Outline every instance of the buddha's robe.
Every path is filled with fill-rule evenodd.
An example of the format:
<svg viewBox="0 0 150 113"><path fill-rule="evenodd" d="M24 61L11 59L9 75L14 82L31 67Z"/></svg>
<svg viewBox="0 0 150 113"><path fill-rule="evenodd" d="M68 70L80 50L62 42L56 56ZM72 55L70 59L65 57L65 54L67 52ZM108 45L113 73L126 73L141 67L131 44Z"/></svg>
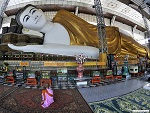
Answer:
<svg viewBox="0 0 150 113"><path fill-rule="evenodd" d="M97 30L97 26L90 24L77 16L65 10L61 10L59 11L58 11L53 20L53 22L55 22L59 23L64 26L67 30L69 34L70 38L70 45L83 45L90 46L98 48L99 47L99 43ZM120 32L119 33L119 28L111 26L107 26L106 29L106 38L108 46L108 54L125 55L129 55L134 56L138 54L143 57L148 55L149 59L150 58L149 49L146 47L141 45L137 42L131 37L127 36L127 35Z"/></svg>

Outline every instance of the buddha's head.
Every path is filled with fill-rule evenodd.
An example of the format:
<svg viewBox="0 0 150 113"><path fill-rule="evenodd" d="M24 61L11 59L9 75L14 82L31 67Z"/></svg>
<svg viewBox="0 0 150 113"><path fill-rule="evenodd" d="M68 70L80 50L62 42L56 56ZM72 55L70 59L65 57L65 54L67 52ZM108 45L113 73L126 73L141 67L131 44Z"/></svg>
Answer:
<svg viewBox="0 0 150 113"><path fill-rule="evenodd" d="M29 29L35 30L39 31L40 30L45 26L46 22L47 21L45 16L43 12L41 12L43 11L36 8L36 7L30 4L27 5L23 8L19 10L16 16L16 19L19 25L21 25L26 28Z"/></svg>

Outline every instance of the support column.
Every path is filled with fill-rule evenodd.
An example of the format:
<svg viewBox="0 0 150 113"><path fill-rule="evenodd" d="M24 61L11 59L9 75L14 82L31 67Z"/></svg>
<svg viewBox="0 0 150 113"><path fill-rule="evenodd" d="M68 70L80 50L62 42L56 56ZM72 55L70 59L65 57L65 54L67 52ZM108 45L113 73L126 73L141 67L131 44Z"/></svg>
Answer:
<svg viewBox="0 0 150 113"><path fill-rule="evenodd" d="M107 43L105 29L106 25L105 27L104 17L102 9L101 1L99 0L94 0L94 4L93 8L95 8L97 23L98 32L99 44L99 53L107 53L108 51Z"/></svg>
<svg viewBox="0 0 150 113"><path fill-rule="evenodd" d="M111 26L114 26L115 21L116 17L115 14L111 20Z"/></svg>
<svg viewBox="0 0 150 113"><path fill-rule="evenodd" d="M79 7L77 6L75 10L75 15L79 15L78 14Z"/></svg>
<svg viewBox="0 0 150 113"><path fill-rule="evenodd" d="M134 39L134 31L136 30L137 26L136 24L132 29L132 36Z"/></svg>
<svg viewBox="0 0 150 113"><path fill-rule="evenodd" d="M108 64L106 63L108 62L107 57L107 53L100 53L99 56L99 62L105 62L106 65L100 66L103 67L107 67Z"/></svg>
<svg viewBox="0 0 150 113"><path fill-rule="evenodd" d="M143 19L146 30L144 39L145 38L146 40L146 38L150 38L150 33L148 24L145 16L144 17L143 9L146 8L150 9L148 5L147 4L149 0L143 0L141 5L139 5L139 9ZM149 10L149 12L150 12L150 11Z"/></svg>
<svg viewBox="0 0 150 113"><path fill-rule="evenodd" d="M145 39L148 38L150 38L150 33L147 21L145 16L142 16L143 18L146 30L145 35Z"/></svg>
<svg viewBox="0 0 150 113"><path fill-rule="evenodd" d="M4 12L5 11L10 0L3 0L0 11L0 30L2 26L2 23Z"/></svg>
<svg viewBox="0 0 150 113"><path fill-rule="evenodd" d="M0 30L2 27L2 23L3 19L1 15L0 17Z"/></svg>

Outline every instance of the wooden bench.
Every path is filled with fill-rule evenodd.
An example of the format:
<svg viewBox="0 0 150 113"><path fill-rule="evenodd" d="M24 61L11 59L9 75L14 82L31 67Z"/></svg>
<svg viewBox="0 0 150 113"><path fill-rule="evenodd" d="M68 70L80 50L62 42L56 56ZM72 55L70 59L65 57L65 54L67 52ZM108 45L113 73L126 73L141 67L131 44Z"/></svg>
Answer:
<svg viewBox="0 0 150 113"><path fill-rule="evenodd" d="M139 76L139 73L131 73L129 74L133 77L135 77Z"/></svg>
<svg viewBox="0 0 150 113"><path fill-rule="evenodd" d="M115 75L114 78L118 80L118 79L122 79L122 75Z"/></svg>
<svg viewBox="0 0 150 113"><path fill-rule="evenodd" d="M37 85L37 80L34 78L27 78L27 80L26 84L29 85Z"/></svg>
<svg viewBox="0 0 150 113"><path fill-rule="evenodd" d="M12 76L6 76L6 82L10 83L14 83L15 81L14 77Z"/></svg>
<svg viewBox="0 0 150 113"><path fill-rule="evenodd" d="M101 81L100 76L93 76L91 81L92 85L94 83L100 83Z"/></svg>
<svg viewBox="0 0 150 113"><path fill-rule="evenodd" d="M111 80L114 80L114 76L112 75L107 75L106 74L105 79Z"/></svg>
<svg viewBox="0 0 150 113"><path fill-rule="evenodd" d="M45 84L50 84L48 85L52 86L52 80L50 79L46 79L42 78L40 81L40 85L43 86Z"/></svg>

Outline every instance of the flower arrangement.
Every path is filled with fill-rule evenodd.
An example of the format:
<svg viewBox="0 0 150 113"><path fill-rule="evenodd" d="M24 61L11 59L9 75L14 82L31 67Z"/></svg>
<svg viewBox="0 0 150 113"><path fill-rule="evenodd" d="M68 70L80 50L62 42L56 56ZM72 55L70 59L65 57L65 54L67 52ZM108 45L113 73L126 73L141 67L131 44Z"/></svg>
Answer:
<svg viewBox="0 0 150 113"><path fill-rule="evenodd" d="M76 60L78 64L83 64L84 63L86 58L85 56L86 55L80 54L76 56Z"/></svg>

